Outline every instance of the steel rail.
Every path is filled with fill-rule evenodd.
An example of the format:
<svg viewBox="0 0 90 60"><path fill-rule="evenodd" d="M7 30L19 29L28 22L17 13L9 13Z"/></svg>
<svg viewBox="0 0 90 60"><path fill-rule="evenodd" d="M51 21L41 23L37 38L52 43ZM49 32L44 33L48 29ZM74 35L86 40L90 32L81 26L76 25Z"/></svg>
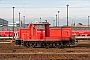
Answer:
<svg viewBox="0 0 90 60"><path fill-rule="evenodd" d="M2 54L6 55L5 54L11 55L12 54L90 54L90 52L82 52L76 53L78 52L72 53L73 52L65 53L59 53L49 52L51 53L47 52L47 53L42 52L39 52L35 53L0 53L0 56Z"/></svg>

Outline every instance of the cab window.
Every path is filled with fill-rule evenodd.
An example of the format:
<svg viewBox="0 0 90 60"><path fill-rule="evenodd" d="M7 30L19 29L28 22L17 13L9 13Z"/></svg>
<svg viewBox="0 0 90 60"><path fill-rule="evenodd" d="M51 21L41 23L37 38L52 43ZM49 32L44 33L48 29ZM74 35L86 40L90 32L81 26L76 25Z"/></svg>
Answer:
<svg viewBox="0 0 90 60"><path fill-rule="evenodd" d="M39 29L44 28L44 25L42 24L40 25L38 25L38 27Z"/></svg>
<svg viewBox="0 0 90 60"><path fill-rule="evenodd" d="M34 25L33 27L35 30L36 26L36 25Z"/></svg>

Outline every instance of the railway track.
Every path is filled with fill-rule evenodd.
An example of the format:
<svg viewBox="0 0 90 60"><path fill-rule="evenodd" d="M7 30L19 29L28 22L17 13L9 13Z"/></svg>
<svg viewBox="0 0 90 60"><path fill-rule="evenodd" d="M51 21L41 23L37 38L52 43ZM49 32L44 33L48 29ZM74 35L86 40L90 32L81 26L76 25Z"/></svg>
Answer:
<svg viewBox="0 0 90 60"><path fill-rule="evenodd" d="M15 46L15 44L13 43L1 43L0 46L0 59L13 60L19 59L20 60L51 60L55 59L53 60L66 59L79 59L83 60L81 59L89 60L90 58L90 44L77 44L77 46L70 47L64 48L59 48L61 49L57 48L48 48L50 49L42 48L38 47L40 48L27 48L23 46Z"/></svg>
<svg viewBox="0 0 90 60"><path fill-rule="evenodd" d="M71 60L75 59L79 59L84 60L82 59L86 60L89 60L90 58L90 48L86 49L77 48L75 49L76 48L71 48L57 49L52 48L48 49L38 48L35 48L31 49L10 49L6 50L8 49L4 50L6 49L0 50L0 59L1 59L5 60L3 59L10 60L15 60L13 59L17 60L15 59L24 60L52 60L55 59L53 60L66 59L73 59Z"/></svg>
<svg viewBox="0 0 90 60"><path fill-rule="evenodd" d="M13 42L12 44L0 44L0 52L24 52L22 51L27 52L88 52L86 51L90 52L90 44L86 45L88 44L85 45L83 45L81 44L76 46L64 48L48 48L50 49L42 48L27 48L23 46L15 46Z"/></svg>
<svg viewBox="0 0 90 60"><path fill-rule="evenodd" d="M63 53L61 52L66 53L66 52L70 53L75 52L73 53L82 52L90 52L90 48L88 49L82 49L84 48L80 49L81 48L73 49L75 48L69 49L46 49L40 48L42 49L37 48L33 49L35 48L31 49L0 49L0 53L24 53L22 52L27 53L36 53L41 52L45 53L49 52L52 53L50 52L57 53Z"/></svg>
<svg viewBox="0 0 90 60"><path fill-rule="evenodd" d="M0 59L8 58L7 59L9 58L10 60L15 58L17 59L28 60L51 60L49 59L53 60L52 59L56 60L61 59L83 59L87 60L85 59L89 60L90 59L90 55L87 51L87 53L0 53ZM11 58L12 59L10 59L10 58Z"/></svg>
<svg viewBox="0 0 90 60"><path fill-rule="evenodd" d="M59 52L61 53L57 52L59 53L53 52L42 52L32 53L34 52L30 53L0 53L0 55L3 54L2 55L6 54L7 55L11 55L11 54L15 55L20 54L18 55L27 54L90 54L90 52L69 52L71 53L67 52L61 52L63 53Z"/></svg>
<svg viewBox="0 0 90 60"><path fill-rule="evenodd" d="M1 43L0 43L0 49L25 49L26 47L23 46L16 46L15 43L11 41L11 42L8 42L4 40L3 42L0 41ZM79 48L82 48L85 47L86 48L87 47L87 48L90 47L90 40L80 40L76 43L76 46L70 47L69 48L78 48L79 47ZM10 40L7 40L10 41ZM12 43L11 42L12 42ZM4 48L3 47L4 47ZM67 47L68 48L68 47Z"/></svg>

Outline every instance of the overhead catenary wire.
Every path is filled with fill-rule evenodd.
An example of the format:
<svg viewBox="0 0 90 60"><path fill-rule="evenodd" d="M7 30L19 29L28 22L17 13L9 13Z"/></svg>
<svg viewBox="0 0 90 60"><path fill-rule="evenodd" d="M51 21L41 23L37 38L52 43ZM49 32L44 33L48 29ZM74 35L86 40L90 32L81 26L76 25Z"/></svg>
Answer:
<svg viewBox="0 0 90 60"><path fill-rule="evenodd" d="M67 8L65 7L26 7L23 6L19 7L15 7L18 8ZM90 7L68 7L71 8L90 8ZM0 7L1 8L12 8L10 7Z"/></svg>

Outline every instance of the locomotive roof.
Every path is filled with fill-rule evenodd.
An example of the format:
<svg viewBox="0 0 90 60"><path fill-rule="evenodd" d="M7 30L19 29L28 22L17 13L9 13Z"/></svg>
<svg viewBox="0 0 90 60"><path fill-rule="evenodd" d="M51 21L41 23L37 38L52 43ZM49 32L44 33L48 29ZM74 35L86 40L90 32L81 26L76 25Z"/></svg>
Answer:
<svg viewBox="0 0 90 60"><path fill-rule="evenodd" d="M40 25L45 24L43 25L47 24L51 25L47 22L40 22L38 23L33 23L34 25L38 25L36 24Z"/></svg>

